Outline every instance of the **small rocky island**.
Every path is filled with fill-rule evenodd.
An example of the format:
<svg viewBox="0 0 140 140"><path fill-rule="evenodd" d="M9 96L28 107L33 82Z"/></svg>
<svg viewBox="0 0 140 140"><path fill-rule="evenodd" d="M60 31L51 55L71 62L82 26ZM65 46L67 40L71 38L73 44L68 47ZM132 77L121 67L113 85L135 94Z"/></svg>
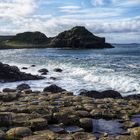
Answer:
<svg viewBox="0 0 140 140"><path fill-rule="evenodd" d="M20 33L12 37L7 40L2 40L1 45L4 48L75 48L73 49L81 48L96 49L109 48L113 48L113 46L105 41L105 38L103 38L96 36L86 29L85 27L81 26L77 26L69 30L63 32L54 37L51 37L49 38L44 34L40 32L28 32Z"/></svg>

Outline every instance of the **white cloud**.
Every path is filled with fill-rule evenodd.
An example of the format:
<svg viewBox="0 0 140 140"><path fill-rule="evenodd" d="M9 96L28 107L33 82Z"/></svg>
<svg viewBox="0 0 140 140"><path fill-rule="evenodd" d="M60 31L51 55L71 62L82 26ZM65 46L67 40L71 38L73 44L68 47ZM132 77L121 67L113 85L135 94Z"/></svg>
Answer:
<svg viewBox="0 0 140 140"><path fill-rule="evenodd" d="M72 13L76 13L80 11L81 7L79 6L74 5L70 5L68 6L62 6L57 8L59 8L61 12Z"/></svg>
<svg viewBox="0 0 140 140"><path fill-rule="evenodd" d="M103 5L104 1L103 3L103 0L91 0L91 4L95 6L98 6Z"/></svg>
<svg viewBox="0 0 140 140"><path fill-rule="evenodd" d="M0 17L15 19L20 17L24 17L28 15L33 12L33 11L36 6L34 0L23 0L25 1L19 0L1 0L0 3Z"/></svg>

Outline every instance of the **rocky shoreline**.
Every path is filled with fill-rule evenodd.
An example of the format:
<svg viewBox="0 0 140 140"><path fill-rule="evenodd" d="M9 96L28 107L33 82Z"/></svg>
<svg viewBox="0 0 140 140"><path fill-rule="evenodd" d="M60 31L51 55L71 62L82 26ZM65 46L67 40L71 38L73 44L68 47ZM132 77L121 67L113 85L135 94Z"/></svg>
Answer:
<svg viewBox="0 0 140 140"><path fill-rule="evenodd" d="M139 140L140 136L140 95L131 95L126 97L122 97L120 93L116 91L111 90L107 90L102 92L97 91L93 91L81 90L79 95L74 95L73 93L66 90L56 85L51 85L43 89L43 91L33 91L28 84L23 83L19 85L14 89L9 88L5 88L0 94L0 140ZM18 67L14 66L10 66L6 64L0 63L0 73L1 77L0 81L5 82L19 81L26 80L35 80L45 78L41 76L36 76L29 74L21 72ZM37 71L42 75L47 75L48 71L46 68L44 68ZM60 73L64 70L57 68L53 70ZM27 78L16 78L20 75ZM28 69L27 67L23 67L24 70ZM55 76L51 78L55 80ZM35 65L30 66L35 68Z"/></svg>
<svg viewBox="0 0 140 140"><path fill-rule="evenodd" d="M104 140L139 140L140 136L140 101L132 98L131 99L123 98L119 95L119 96L114 97L115 93L118 94L117 92L109 91L110 93L108 97L103 98L90 97L82 92L81 95L76 96L72 93L65 90L58 86L54 85L44 88L43 92L36 91L32 91L29 85L25 84L21 84L15 89L3 90L0 94L0 139L13 140L64 140L97 140L95 139Z"/></svg>

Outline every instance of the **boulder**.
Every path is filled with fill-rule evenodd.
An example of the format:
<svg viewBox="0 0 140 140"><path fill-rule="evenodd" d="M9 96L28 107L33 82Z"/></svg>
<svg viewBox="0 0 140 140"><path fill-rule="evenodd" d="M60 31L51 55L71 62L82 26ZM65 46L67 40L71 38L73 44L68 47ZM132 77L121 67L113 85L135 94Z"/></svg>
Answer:
<svg viewBox="0 0 140 140"><path fill-rule="evenodd" d="M38 70L39 73L48 73L49 71L45 68Z"/></svg>
<svg viewBox="0 0 140 140"><path fill-rule="evenodd" d="M128 132L138 140L139 140L140 136L140 127L136 127L134 128L128 129Z"/></svg>
<svg viewBox="0 0 140 140"><path fill-rule="evenodd" d="M29 128L25 127L14 127L16 128L12 128L6 132L7 138L10 139L15 139L22 138L28 136L29 136L33 133L32 132Z"/></svg>
<svg viewBox="0 0 140 140"><path fill-rule="evenodd" d="M108 90L101 92L101 93L104 99L105 98L114 98L119 99L117 98L122 98L121 94L119 92L112 90Z"/></svg>
<svg viewBox="0 0 140 140"><path fill-rule="evenodd" d="M78 121L80 122L80 126L86 130L87 131L88 131L92 130L93 126L93 122L91 118L82 118Z"/></svg>
<svg viewBox="0 0 140 140"><path fill-rule="evenodd" d="M95 90L89 91L85 90L81 92L80 95L85 96L86 96L98 99L109 98L115 98L113 99L118 98L122 98L121 94L119 92L112 90L107 90L102 92L94 91Z"/></svg>
<svg viewBox="0 0 140 140"><path fill-rule="evenodd" d="M44 79L44 77L30 74L26 73L20 71L18 67L14 66L11 66L7 64L4 64L0 62L0 82L13 82L20 81L31 80L35 80Z"/></svg>
<svg viewBox="0 0 140 140"><path fill-rule="evenodd" d="M15 92L10 92L12 93L8 92L9 93L5 92L7 93L1 93L0 96L0 100L4 102L10 102L17 99L20 95L19 94Z"/></svg>
<svg viewBox="0 0 140 140"><path fill-rule="evenodd" d="M63 70L59 68L55 68L54 71L57 72L62 72Z"/></svg>
<svg viewBox="0 0 140 140"><path fill-rule="evenodd" d="M16 89L5 88L4 87L3 92L16 92Z"/></svg>
<svg viewBox="0 0 140 140"><path fill-rule="evenodd" d="M56 86L58 85L51 85L48 87L44 88L44 90L42 91L47 92L57 93L62 92L67 90L61 88L61 87Z"/></svg>
<svg viewBox="0 0 140 140"><path fill-rule="evenodd" d="M42 118L37 118L35 119L31 119L29 122L30 126L33 131L38 130L46 129L44 128L47 127L48 123L48 121L46 119Z"/></svg>
<svg viewBox="0 0 140 140"><path fill-rule="evenodd" d="M1 129L0 131L0 140L5 140L6 138L6 136L5 131L4 133Z"/></svg>
<svg viewBox="0 0 140 140"><path fill-rule="evenodd" d="M73 135L74 140L96 140L96 136L95 138L94 134L89 133L85 132L78 132L74 134Z"/></svg>
<svg viewBox="0 0 140 140"><path fill-rule="evenodd" d="M29 68L25 67L22 67L23 70L27 70Z"/></svg>
<svg viewBox="0 0 140 140"><path fill-rule="evenodd" d="M23 84L25 83L18 85L16 89L21 91L26 90L32 88L27 84Z"/></svg>

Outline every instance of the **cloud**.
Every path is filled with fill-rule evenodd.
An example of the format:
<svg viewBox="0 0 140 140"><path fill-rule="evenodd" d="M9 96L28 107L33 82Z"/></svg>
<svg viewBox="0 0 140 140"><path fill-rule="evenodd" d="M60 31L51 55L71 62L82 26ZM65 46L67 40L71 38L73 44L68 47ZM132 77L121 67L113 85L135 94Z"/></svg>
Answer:
<svg viewBox="0 0 140 140"><path fill-rule="evenodd" d="M36 5L34 1L35 0L23 0L25 1L19 0L1 0L0 3L0 17L7 18L14 19L27 16L28 15L33 12L35 7L36 7Z"/></svg>
<svg viewBox="0 0 140 140"><path fill-rule="evenodd" d="M91 0L91 4L94 6L98 6L103 5L104 1L103 3L103 0Z"/></svg>
<svg viewBox="0 0 140 140"><path fill-rule="evenodd" d="M80 11L81 7L79 6L74 5L71 5L67 6L62 6L57 8L60 9L61 12L72 13L78 13Z"/></svg>

